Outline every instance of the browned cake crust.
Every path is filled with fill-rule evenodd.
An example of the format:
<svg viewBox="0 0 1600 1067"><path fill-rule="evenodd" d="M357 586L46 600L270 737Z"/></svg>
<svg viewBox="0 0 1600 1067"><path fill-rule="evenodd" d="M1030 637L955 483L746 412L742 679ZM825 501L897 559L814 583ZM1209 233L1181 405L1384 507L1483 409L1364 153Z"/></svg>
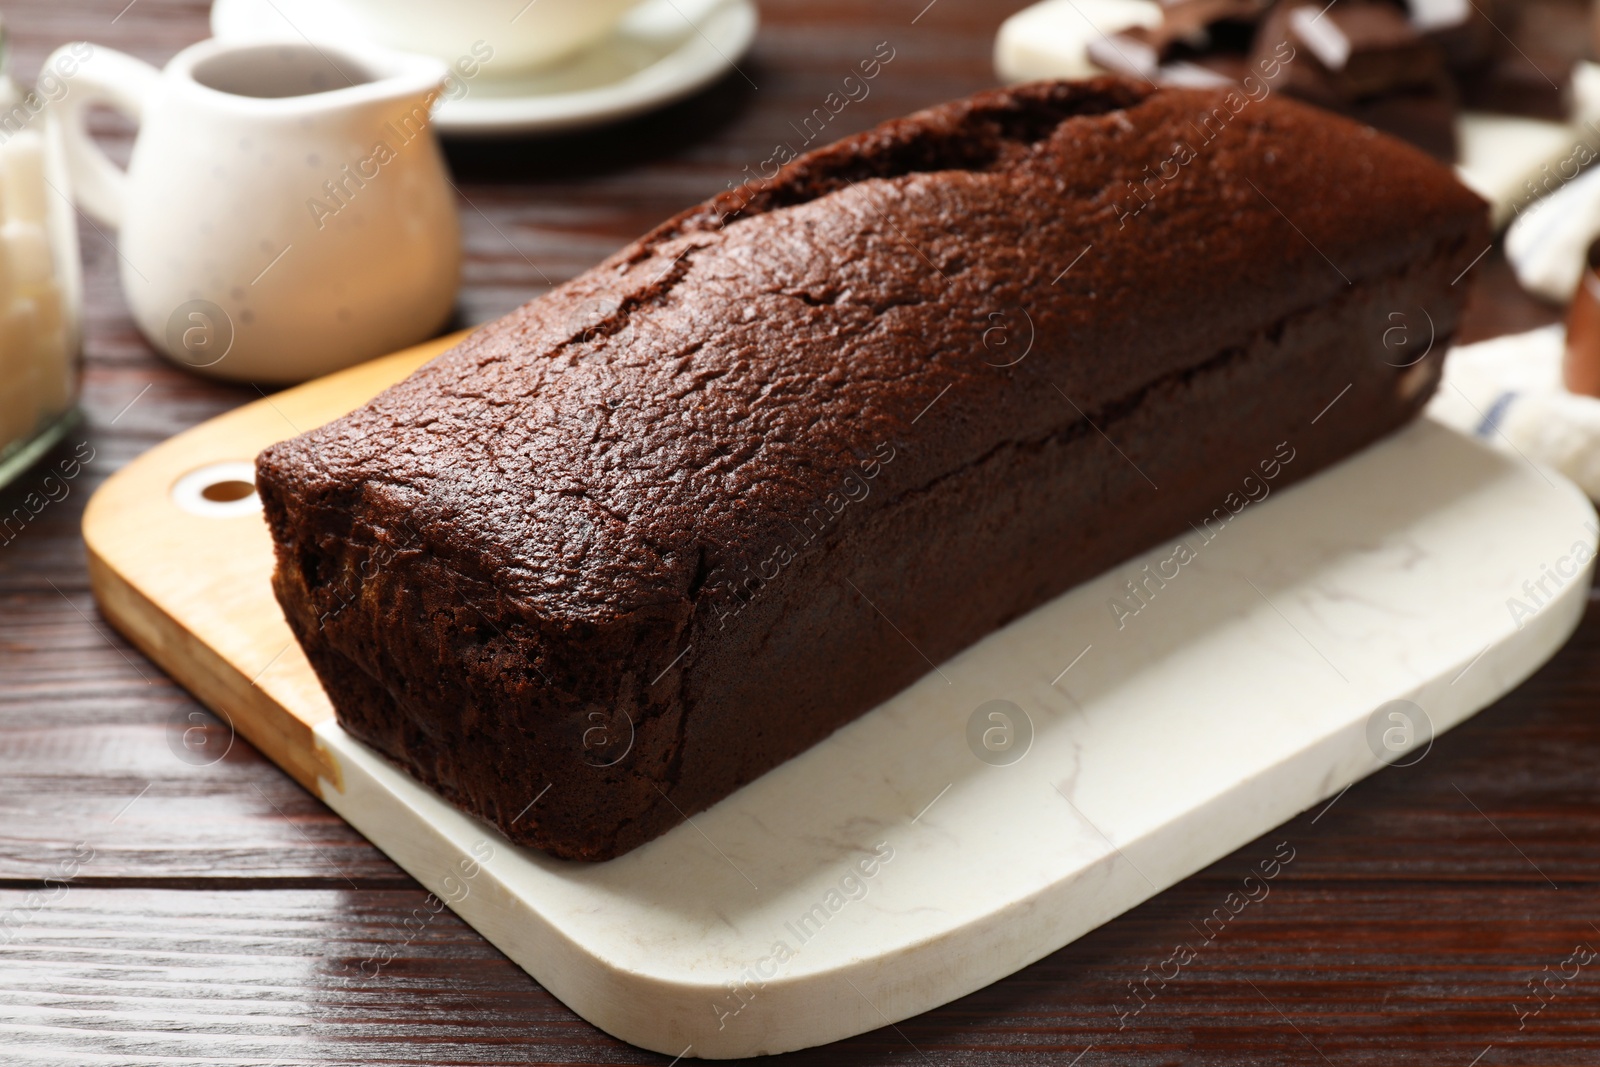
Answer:
<svg viewBox="0 0 1600 1067"><path fill-rule="evenodd" d="M563 857L606 859L645 842L820 739L1003 623L1212 512L1286 442L1295 455L1274 485L1306 476L1407 422L1433 391L1467 283L1451 284L1487 244L1484 205L1424 154L1351 123L1294 103L1143 86L1110 78L993 91L887 124L796 160L778 175L683 213L587 273L478 332L357 412L261 453L258 481L277 548L276 593L346 729L512 838ZM1438 331L1432 355L1411 367L1387 330L1424 308Z"/></svg>

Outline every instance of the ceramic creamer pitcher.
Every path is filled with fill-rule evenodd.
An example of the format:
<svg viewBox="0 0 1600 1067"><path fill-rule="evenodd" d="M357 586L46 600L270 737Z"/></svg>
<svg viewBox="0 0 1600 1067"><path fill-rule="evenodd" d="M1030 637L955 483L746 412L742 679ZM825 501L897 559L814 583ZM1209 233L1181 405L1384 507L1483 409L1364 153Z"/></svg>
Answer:
<svg viewBox="0 0 1600 1067"><path fill-rule="evenodd" d="M215 377L277 383L304 380L428 338L449 318L459 280L460 236L450 181L430 123L429 108L448 71L435 59L371 49L293 41L237 44L212 40L186 48L162 70L106 48L95 47L58 101L76 197L87 215L118 229L123 288L141 331L175 361ZM87 135L85 116L94 104L107 104L140 124L126 172L109 160Z"/></svg>

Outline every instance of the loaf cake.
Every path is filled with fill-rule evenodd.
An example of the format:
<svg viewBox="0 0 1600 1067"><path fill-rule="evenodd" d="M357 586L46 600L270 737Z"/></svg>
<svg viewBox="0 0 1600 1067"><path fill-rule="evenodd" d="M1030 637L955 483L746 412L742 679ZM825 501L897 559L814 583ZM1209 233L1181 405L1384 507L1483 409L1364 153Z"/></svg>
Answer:
<svg viewBox="0 0 1600 1067"><path fill-rule="evenodd" d="M1025 85L949 103L845 139L675 217L593 269L477 332L356 412L262 452L257 480L276 548L275 593L346 730L511 839L569 859L604 860L641 845L826 736L989 632L1221 507L1244 475L1292 449L1276 485L1309 475L1411 420L1433 389L1468 286L1462 275L1488 244L1485 205L1421 152L1347 120L1292 102L1107 79ZM1393 317L1427 312L1438 336L1424 360L1394 348Z"/></svg>

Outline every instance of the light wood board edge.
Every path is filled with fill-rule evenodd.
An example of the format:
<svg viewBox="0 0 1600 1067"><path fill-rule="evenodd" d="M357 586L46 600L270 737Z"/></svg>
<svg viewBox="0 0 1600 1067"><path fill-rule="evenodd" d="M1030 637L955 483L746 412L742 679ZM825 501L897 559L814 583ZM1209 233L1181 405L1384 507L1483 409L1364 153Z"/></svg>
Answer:
<svg viewBox="0 0 1600 1067"><path fill-rule="evenodd" d="M198 468L229 461L252 461L259 450L348 413L462 338L455 334L350 368L245 405L168 439L112 475L89 500L82 523L91 588L102 615L145 655L307 789L320 797L322 780L343 789L338 762L316 741L315 726L333 716L332 708L288 628L268 585L272 563L271 539L259 510L228 517L199 516L177 507L170 491L179 478Z"/></svg>
<svg viewBox="0 0 1600 1067"><path fill-rule="evenodd" d="M320 796L319 778L331 782L342 791L343 785L337 762L314 740L313 724L269 696L263 689L251 685L229 660L223 658L119 574L114 566L91 549L88 559L91 587L102 614L127 639L194 696L309 791Z"/></svg>

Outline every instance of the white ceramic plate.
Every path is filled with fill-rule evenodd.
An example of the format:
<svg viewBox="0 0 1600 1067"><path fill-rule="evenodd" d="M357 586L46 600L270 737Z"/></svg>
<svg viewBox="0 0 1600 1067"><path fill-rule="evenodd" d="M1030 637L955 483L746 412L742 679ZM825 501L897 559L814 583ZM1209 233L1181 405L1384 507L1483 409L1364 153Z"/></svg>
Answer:
<svg viewBox="0 0 1600 1067"><path fill-rule="evenodd" d="M459 135L488 135L554 132L612 122L669 104L696 92L735 68L754 38L759 16L752 0L645 0L602 42L555 66L515 74L496 72L492 58L472 79L464 79L465 95L441 101L434 119L441 133ZM238 41L281 39L287 35L332 42L361 36L352 18L335 5L318 0L215 0L210 17L214 36Z"/></svg>

